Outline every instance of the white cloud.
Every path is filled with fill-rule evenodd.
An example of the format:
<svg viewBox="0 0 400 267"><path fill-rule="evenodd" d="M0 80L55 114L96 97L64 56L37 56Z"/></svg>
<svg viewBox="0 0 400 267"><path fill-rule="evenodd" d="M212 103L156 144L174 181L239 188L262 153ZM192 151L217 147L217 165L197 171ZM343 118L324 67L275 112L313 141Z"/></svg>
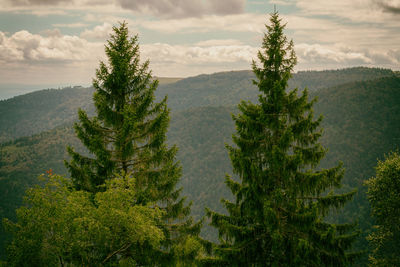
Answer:
<svg viewBox="0 0 400 267"><path fill-rule="evenodd" d="M0 78L4 84L13 80L28 81L33 84L38 83L58 83L78 82L82 84L88 84L93 76L100 59L104 59L104 42L93 42L78 36L63 35L57 30L42 32L43 35L33 34L27 31L20 31L10 35L0 32ZM141 45L141 60L149 59L155 75L160 76L186 76L221 71L221 70L248 69L251 61L255 56L257 48L242 44L236 40L209 40L193 46L187 45L172 45L164 43L147 44ZM91 33L96 38L96 32L107 32L93 29ZM108 27L100 27L96 29L105 29ZM89 30L85 33L89 36Z"/></svg>
<svg viewBox="0 0 400 267"><path fill-rule="evenodd" d="M171 62L188 65L191 64L195 65L199 64L220 63L245 62L249 63L256 54L257 48L246 45L228 45L206 46L195 46L173 45L157 43L153 44L142 45L143 57L146 58L150 58L152 63L161 64L167 64Z"/></svg>
<svg viewBox="0 0 400 267"><path fill-rule="evenodd" d="M368 64L372 63L371 59L365 56L363 53L351 51L343 51L327 46L323 46L319 44L315 44L311 45L307 44L300 44L296 46L296 51L299 58L299 62L305 61L311 63L325 64L326 63L340 63L360 65L364 64Z"/></svg>
<svg viewBox="0 0 400 267"><path fill-rule="evenodd" d="M41 33L44 35L34 34L27 31L19 31L11 35L0 32L0 80L4 83L11 83L15 82L36 84L40 83L45 84L56 83L54 84L67 83L73 83L88 84L93 76L95 68L98 66L99 59L103 57L104 51L103 43L90 42L77 36L62 35L56 30Z"/></svg>
<svg viewBox="0 0 400 267"><path fill-rule="evenodd" d="M141 45L141 59L150 58L150 67L156 76L179 77L184 77L193 76L206 73L211 73L223 71L250 69L250 60L255 57L255 53L258 49L248 46L214 46L208 47L188 46L161 44Z"/></svg>
<svg viewBox="0 0 400 267"><path fill-rule="evenodd" d="M137 22L141 26L147 29L167 33L173 33L180 32L182 33L199 32L230 31L231 32L253 32L260 33L263 31L267 16L266 15L252 14L241 14L237 15L216 16L214 15L195 18L175 19L143 21Z"/></svg>
<svg viewBox="0 0 400 267"><path fill-rule="evenodd" d="M235 46L243 45L243 44L240 40L234 39L212 39L208 40L202 41L196 43L195 45L200 46L230 46L234 45Z"/></svg>
<svg viewBox="0 0 400 267"><path fill-rule="evenodd" d="M93 51L92 49L98 47L98 44L89 43L87 41L76 36L63 35L62 36L58 30L53 30L44 32L45 36L30 33L30 32L23 30L24 31L19 31L8 37L3 32L1 33L2 39L0 44L1 54L1 58L6 61L24 61L32 63L36 62L53 61L81 61L90 58Z"/></svg>
<svg viewBox="0 0 400 267"><path fill-rule="evenodd" d="M88 26L88 24L82 23L71 23L67 24L63 23L65 24L52 24L53 27L62 28L82 28Z"/></svg>
<svg viewBox="0 0 400 267"><path fill-rule="evenodd" d="M109 38L109 36L112 31L112 26L110 23L106 22L101 25L96 26L92 29L91 30L85 29L80 35L82 38L92 40L99 40L103 41Z"/></svg>
<svg viewBox="0 0 400 267"><path fill-rule="evenodd" d="M299 69L322 69L355 66L377 66L393 68L396 65L400 65L400 49L386 51L372 48L356 49L341 44L337 45L332 45L310 44L302 43L294 46L299 60Z"/></svg>

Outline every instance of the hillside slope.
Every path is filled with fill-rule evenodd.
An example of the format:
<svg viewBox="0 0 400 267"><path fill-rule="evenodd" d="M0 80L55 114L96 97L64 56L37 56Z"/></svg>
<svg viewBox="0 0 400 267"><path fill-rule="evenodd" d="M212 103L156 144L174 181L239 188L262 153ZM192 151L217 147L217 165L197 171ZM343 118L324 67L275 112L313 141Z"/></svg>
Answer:
<svg viewBox="0 0 400 267"><path fill-rule="evenodd" d="M183 110L189 107L212 106L228 106L237 105L242 100L246 100L257 101L258 89L253 84L254 75L252 71L232 71L230 72L224 72L207 75L201 75L181 80L173 84L164 86L158 92L159 97L168 94L169 100L169 106L174 110ZM296 88L303 89L306 87L311 91L317 91L323 88L331 87L350 82L372 80L383 77L393 76L394 72L388 69L358 67L338 70L314 71L302 71L295 74L289 81L289 88Z"/></svg>
<svg viewBox="0 0 400 267"><path fill-rule="evenodd" d="M363 182L374 174L374 168L377 159L382 158L385 153L400 147L400 78L390 77L366 82L356 82L318 91L312 94L320 98L315 107L315 114L324 114L323 126L324 132L322 143L330 150L320 166L330 167L339 161L343 161L346 169L344 190L358 187L359 191L354 201L338 214L333 214L330 219L337 221L346 221L358 219L363 230L367 233L371 228L371 220ZM196 218L202 216L205 207L221 210L219 200L223 197L231 197L224 183L225 173L231 173L231 167L224 144L230 142L234 127L230 114L236 109L232 107L199 107L173 113L167 143L177 144L180 149L178 155L183 167L183 176L180 184L183 188L183 192L193 203L192 211ZM83 150L70 127L61 127L51 131L5 144L0 147L0 204L1 216L12 216L14 208L21 204L22 193L28 187L38 182L37 175L50 168L59 173L66 174L62 161L67 156L64 149L66 144L71 144ZM358 246L366 249L366 241L361 239ZM206 237L211 237L211 232L205 232Z"/></svg>
<svg viewBox="0 0 400 267"><path fill-rule="evenodd" d="M359 189L357 196L340 214L332 214L329 220L340 221L358 220L365 236L371 229L371 220L363 182L374 174L374 168L377 159L382 159L385 153L400 147L400 78L392 75L389 77L348 83L325 89L314 90L311 95L320 98L315 107L315 114L324 114L323 126L324 134L321 141L330 150L320 166L329 167L342 160L346 168L344 191L355 187ZM256 99L257 92L245 89L246 83L240 84L233 77L245 79L250 72L231 73L208 75L186 87L177 83L160 87L159 94L168 93L170 105L173 109L168 137L169 144L177 144L180 149L178 155L183 167L183 175L180 184L183 188L183 193L193 202L192 213L198 219L204 214L204 207L209 207L215 210L223 210L219 202L221 197L231 197L224 183L225 173L231 173L231 168L224 143L230 142L234 127L230 114L235 111L234 105L228 105L238 99L244 91L248 99ZM14 217L14 209L20 206L25 189L39 182L37 176L51 168L57 173L67 174L62 162L67 156L64 147L68 144L85 151L75 136L70 123L76 116L76 109L79 105L93 112L91 102L87 100L93 94L90 90L82 88L71 88L62 90L46 90L0 102L0 136L14 138L21 131L27 134L65 123L55 129L28 137L21 138L0 145L0 217ZM218 86L208 88L217 75L222 82ZM366 248L366 240L361 238L358 247ZM206 228L204 235L211 239L213 234ZM213 99L201 102L203 93ZM226 88L227 84L236 85L238 90ZM194 90L200 90L201 95L189 94ZM316 77L324 72L314 72ZM175 89L181 93L172 94ZM204 107L207 103L214 106ZM78 101L75 96L81 96ZM4 234L1 229L0 236Z"/></svg>
<svg viewBox="0 0 400 267"><path fill-rule="evenodd" d="M91 99L93 92L91 88L74 87L72 88L65 88L60 90L52 89L42 90L19 96L6 100L0 101L0 143L24 136L28 136L45 131L66 123L71 122L77 118L77 111L79 107L87 110L91 109L92 105Z"/></svg>
<svg viewBox="0 0 400 267"><path fill-rule="evenodd" d="M48 130L63 124L70 123L75 120L78 108L82 108L90 114L94 114L94 108L92 102L93 88L74 87L59 90L51 89L39 91L16 97L6 100L0 101L0 143L8 141L19 137L28 136ZM251 71L231 71L199 76L183 79L163 78L160 82L160 86L156 93L158 100L168 94L168 105L174 111L184 110L189 108L205 106L235 106L241 99L256 101L258 92L256 88L252 83L253 75ZM301 89L307 87L312 91L314 91L344 83L354 81L372 80L380 77L393 76L393 72L387 69L367 68L359 67L340 70L298 72L290 81L290 87L297 87Z"/></svg>

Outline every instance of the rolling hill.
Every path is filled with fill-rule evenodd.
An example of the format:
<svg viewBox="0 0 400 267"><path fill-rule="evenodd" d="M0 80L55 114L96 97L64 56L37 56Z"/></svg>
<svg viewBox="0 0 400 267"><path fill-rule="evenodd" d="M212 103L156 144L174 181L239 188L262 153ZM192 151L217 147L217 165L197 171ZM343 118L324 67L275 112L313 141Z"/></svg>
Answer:
<svg viewBox="0 0 400 267"><path fill-rule="evenodd" d="M12 140L19 137L28 136L52 129L63 124L72 122L76 119L77 109L81 108L94 115L94 109L92 101L93 88L72 87L58 90L54 89L43 90L0 101L0 143ZM201 75L184 79L174 78L161 78L159 88L156 92L156 96L159 100L167 94L169 107L174 111L185 110L189 108L207 106L235 106L241 99L256 101L258 92L252 81L254 77L251 71L234 71L217 73L209 75ZM307 87L312 91L354 81L362 81L371 80L382 77L393 76L394 74L391 70L385 69L359 67L347 69L323 71L305 71L296 73L290 81L290 88L297 87L301 89Z"/></svg>
<svg viewBox="0 0 400 267"><path fill-rule="evenodd" d="M324 134L321 141L329 150L325 159L321 163L321 167L330 167L339 160L343 161L346 169L343 190L358 188L358 193L354 201L338 214L332 214L329 220L346 221L357 219L365 233L371 230L372 221L369 214L369 207L365 197L364 181L373 175L377 159L381 159L385 153L400 147L400 78L393 75L382 77L372 80L365 78L360 81L353 81L340 85L336 84L329 88L313 88L311 96L317 96L319 100L315 106L315 114L323 114L324 118L323 122ZM183 87L182 83L194 78L185 79L160 88L161 93L169 92L169 102L172 109L171 121L168 137L168 144L177 144L179 148L178 158L183 166L183 175L180 184L183 188L183 194L193 201L192 212L197 219L201 217L206 206L218 211L222 209L219 201L221 197L231 197L224 183L225 173L231 173L231 168L224 143L230 142L234 127L230 114L236 110L230 103L243 96L240 90L225 93L236 84L233 73L221 73L196 78L201 80L191 83L192 87ZM29 137L20 138L0 145L0 216L13 217L14 209L21 204L21 198L25 189L39 182L37 176L51 168L57 173L67 174L62 162L66 157L65 146L69 144L84 150L74 135L70 124L65 124L54 129ZM238 71L237 76L248 82L243 85L246 99L256 99L257 92L251 92L251 77L246 80L248 73ZM205 91L216 100L201 102L203 92L190 95L194 90ZM217 77L221 80L218 87L207 86ZM366 240L360 239L357 247L366 248ZM206 229L204 235L209 238L213 238L213 233ZM226 102L221 103L216 99L221 99L223 95ZM315 75L321 78L321 72L316 72ZM43 91L42 97L49 99ZM327 76L328 80L336 75ZM51 121L53 115L47 115ZM171 94L175 90L180 93ZM55 93L49 90L48 94Z"/></svg>

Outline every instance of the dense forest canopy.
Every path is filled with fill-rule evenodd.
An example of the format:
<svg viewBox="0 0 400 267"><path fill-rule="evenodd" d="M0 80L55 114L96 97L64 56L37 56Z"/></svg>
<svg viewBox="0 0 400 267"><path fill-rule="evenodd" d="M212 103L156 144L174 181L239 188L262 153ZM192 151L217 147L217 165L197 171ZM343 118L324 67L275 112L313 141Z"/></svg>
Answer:
<svg viewBox="0 0 400 267"><path fill-rule="evenodd" d="M398 114L400 114L400 78L388 77L366 82L353 82L330 88L321 89L311 94L318 97L314 114L324 114L322 126L325 130L321 141L330 151L322 162L322 167L331 165L339 160L343 160L345 169L344 188L359 188L355 201L350 204L339 214L334 215L335 220L346 221L357 216L366 236L371 229L373 223L367 203L363 181L374 175L374 168L377 158L383 159L384 153L400 147L400 123ZM221 178L227 173L232 173L227 154L224 148L224 143L229 142L234 131L234 126L230 116L231 112L237 112L233 106L222 107L222 103L219 107L189 107L182 111L172 112L170 129L168 133L168 142L177 144L180 149L177 155L183 166L183 172L180 184L183 188L183 194L193 201L192 212L195 218L200 218L204 213L205 206L222 212L218 199L231 197ZM14 218L14 210L20 205L24 191L40 181L36 177L51 168L54 173L68 175L62 161L68 157L64 146L69 145L80 148L79 140L74 136L72 125L68 124L33 136L16 139L2 144L0 150L0 205L1 217ZM215 238L215 232L206 228L202 234L211 239ZM367 241L360 239L360 247L365 248ZM82 153L86 150L82 147L78 150ZM235 98L233 94L224 98ZM210 94L219 94L210 90ZM176 101L170 97L168 101ZM50 99L50 95L43 97Z"/></svg>
<svg viewBox="0 0 400 267"><path fill-rule="evenodd" d="M392 152L384 156L384 160L378 162L376 169L376 176L369 179L364 183L368 186L367 196L371 204L372 214L376 220L375 231L369 234L367 238L370 242L373 248L372 252L369 256L370 264L377 266L400 266L400 260L399 256L400 246L400 215L398 211L400 210L400 156L398 152Z"/></svg>
<svg viewBox="0 0 400 267"><path fill-rule="evenodd" d="M94 108L92 100L93 88L74 87L61 89L48 89L27 94L0 101L0 142L5 142L20 137L27 136L49 130L66 123L71 123L77 119L77 109L81 108L87 111L89 115L94 115ZM234 106L241 100L257 101L257 88L251 83L255 75L250 71L231 71L186 78L173 83L168 83L171 79L161 79L159 88L155 93L158 101L168 94L168 104L172 111L185 110L189 108L207 106ZM306 87L312 92L338 85L357 81L372 80L383 77L389 77L394 75L393 71L387 69L356 67L347 69L323 71L304 71L295 73L289 81L289 87L302 89Z"/></svg>

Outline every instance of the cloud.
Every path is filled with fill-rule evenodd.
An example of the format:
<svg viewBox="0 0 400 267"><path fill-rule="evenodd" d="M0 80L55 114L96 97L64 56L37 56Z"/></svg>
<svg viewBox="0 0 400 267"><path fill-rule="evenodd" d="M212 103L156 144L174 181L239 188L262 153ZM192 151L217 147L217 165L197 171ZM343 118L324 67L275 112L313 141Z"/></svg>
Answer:
<svg viewBox="0 0 400 267"><path fill-rule="evenodd" d="M101 0L5 0L9 7L31 7L35 6L58 7L62 6L65 10L70 8L86 10L95 7L113 6L115 10L119 10L123 9L132 11L136 13L151 15L158 17L170 18L200 17L206 15L223 15L244 13L246 0L196 0L198 1L190 0L111 0L107 1ZM64 5L68 2L68 6Z"/></svg>
<svg viewBox="0 0 400 267"><path fill-rule="evenodd" d="M188 1L184 0L72 0L67 4L61 0L50 1L30 0L17 0L18 5L11 6L10 10L40 14L49 14L53 12L65 12L71 16L68 20L72 24L63 24L66 20L54 21L52 26L63 30L52 29L33 34L27 31L21 31L9 34L0 31L0 80L5 81L13 77L17 80L37 81L50 79L64 81L68 79L75 81L78 75L82 81L90 81L98 64L98 60L104 56L104 42L109 36L113 24L119 21L127 20L131 33L142 32L139 39L147 41L157 39L160 43L149 43L141 44L141 59L150 59L151 68L156 76L186 76L228 70L249 69L251 59L255 58L268 18L268 14L250 13L243 13L244 0L221 1L199 0ZM397 8L399 0L359 0L355 1L341 0L330 1L309 0L273 0L269 2L292 4L289 10L297 9L282 15L283 22L287 22L286 35L294 40L299 61L298 69L323 69L362 65L396 68L400 65L399 35L400 21L395 13L384 9L385 5ZM63 35L62 31L75 32L75 36ZM0 9L4 11L4 2L9 0L0 0Z"/></svg>
<svg viewBox="0 0 400 267"><path fill-rule="evenodd" d="M90 42L77 36L63 35L57 30L49 30L41 32L41 34L33 34L27 31L23 30L10 35L0 31L0 80L4 83L15 83L15 82L31 84L75 84L88 85L98 65L99 59L104 58L104 48L103 43Z"/></svg>
<svg viewBox="0 0 400 267"><path fill-rule="evenodd" d="M391 18L383 13L381 8L376 8L376 1L383 1L381 0L339 0L331 1L309 0L296 0L296 6L300 9L303 16L324 16L326 20L334 20L334 18L338 18L342 19L342 22L371 23L375 24L378 23L387 23Z"/></svg>
<svg viewBox="0 0 400 267"><path fill-rule="evenodd" d="M7 1L10 2L15 6L26 6L43 5L57 5L61 3L65 3L72 2L69 0L11 0Z"/></svg>
<svg viewBox="0 0 400 267"><path fill-rule="evenodd" d="M222 15L244 13L245 0L205 0L201 1L185 0L116 0L119 5L123 8L142 13L151 14L160 17L174 18L179 17L181 18L186 17L197 17L205 15Z"/></svg>
<svg viewBox="0 0 400 267"><path fill-rule="evenodd" d="M256 56L257 48L246 45L224 45L202 46L171 45L163 43L156 43L154 44L142 45L143 57L146 58L150 58L151 62L159 64L167 64L173 62L179 64L190 64L197 65L213 63L221 63L244 62L248 63L251 62L252 58Z"/></svg>
<svg viewBox="0 0 400 267"><path fill-rule="evenodd" d="M209 40L201 41L195 44L197 46L203 47L204 46L239 46L244 44L239 40L233 39L211 39Z"/></svg>
<svg viewBox="0 0 400 267"><path fill-rule="evenodd" d="M355 49L347 46L339 45L332 45L310 44L302 43L294 46L299 60L299 69L322 69L356 66L371 66L392 67L400 64L400 50L382 50L370 48Z"/></svg>
<svg viewBox="0 0 400 267"><path fill-rule="evenodd" d="M210 40L208 47L205 43L192 46L188 45L172 45L163 43L147 44L141 46L141 59L150 59L150 67L156 76L185 77L192 76L204 73L213 73L223 71L250 69L250 63L252 59L256 57L257 48L246 45L219 45L213 44Z"/></svg>
<svg viewBox="0 0 400 267"><path fill-rule="evenodd" d="M109 36L112 31L112 25L109 23L106 22L101 25L96 26L91 30L85 29L80 35L82 38L90 40L99 40L103 41L109 38Z"/></svg>
<svg viewBox="0 0 400 267"><path fill-rule="evenodd" d="M61 35L61 33L57 30L50 30L42 32L43 35L33 34L25 30L19 31L8 37L5 33L0 32L0 59L3 63L12 62L21 62L25 64L32 64L41 63L81 61L91 58L94 50L98 50L99 45L94 43L90 43L83 39L76 36Z"/></svg>
<svg viewBox="0 0 400 267"><path fill-rule="evenodd" d="M275 4L279 6L279 5L282 6L294 5L296 1L294 0L270 0L269 3L271 4ZM264 5L266 4L262 2L259 4L264 4ZM278 9L279 11L279 8Z"/></svg>
<svg viewBox="0 0 400 267"><path fill-rule="evenodd" d="M385 12L387 12L395 14L400 14L400 1L396 0L375 0L376 4L382 8Z"/></svg>
<svg viewBox="0 0 400 267"><path fill-rule="evenodd" d="M174 33L178 32L182 33L199 32L213 32L217 31L244 32L261 33L264 29L264 25L266 21L266 15L252 14L240 14L236 15L215 16L217 15L204 16L200 18L192 17L194 18L173 19L149 20L137 22L142 28L167 33Z"/></svg>
<svg viewBox="0 0 400 267"><path fill-rule="evenodd" d="M70 23L68 24L52 24L53 27L60 28L82 28L86 26L88 26L88 24L82 23Z"/></svg>
<svg viewBox="0 0 400 267"><path fill-rule="evenodd" d="M299 58L299 62L304 61L311 63L325 64L327 63L356 64L354 65L368 64L372 63L370 58L366 57L363 53L351 51L341 51L341 50L318 44L311 44L313 45L305 44L296 45L296 51Z"/></svg>
<svg viewBox="0 0 400 267"><path fill-rule="evenodd" d="M59 30L50 30L44 31L40 34L33 34L27 31L20 31L11 35L0 31L0 78L3 82L21 81L33 84L42 83L53 83L57 84L70 82L76 84L89 84L99 63L99 59L104 59L104 42L95 42L88 38L100 37L110 25L104 24L87 31L81 36L62 35ZM256 56L257 48L242 43L234 39L218 40L211 39L194 45L173 45L164 43L144 44L140 46L142 60L149 59L154 74L158 76L187 76L226 70L249 69L251 60Z"/></svg>
<svg viewBox="0 0 400 267"><path fill-rule="evenodd" d="M56 29L48 29L40 32L40 34L48 37L62 37L62 35L59 29L55 28Z"/></svg>

